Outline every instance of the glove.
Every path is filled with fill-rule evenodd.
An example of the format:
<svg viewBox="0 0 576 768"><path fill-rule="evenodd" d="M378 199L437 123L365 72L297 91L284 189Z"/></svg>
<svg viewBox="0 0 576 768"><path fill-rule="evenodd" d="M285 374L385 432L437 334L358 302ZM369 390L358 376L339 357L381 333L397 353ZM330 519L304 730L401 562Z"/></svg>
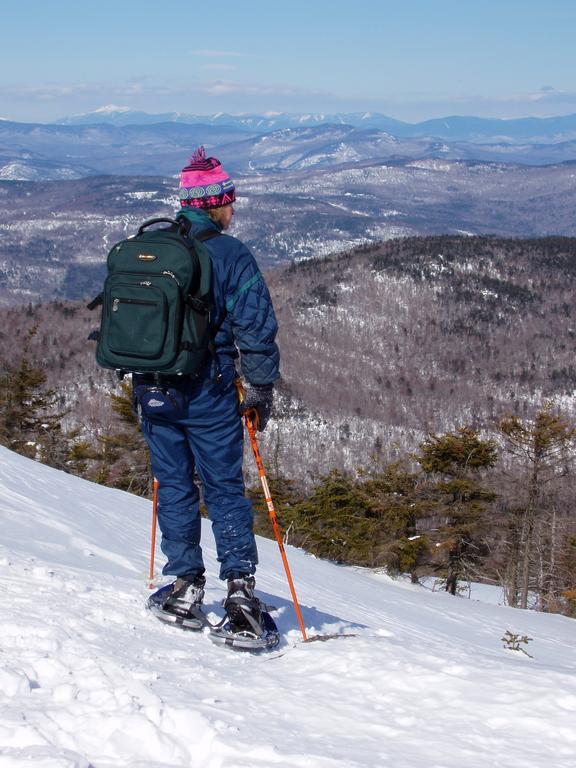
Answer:
<svg viewBox="0 0 576 768"><path fill-rule="evenodd" d="M251 385L247 385L244 390L244 398L240 405L240 411L242 415L249 411L254 410L256 413L255 425L258 431L263 432L269 419L273 403L273 384L259 386Z"/></svg>

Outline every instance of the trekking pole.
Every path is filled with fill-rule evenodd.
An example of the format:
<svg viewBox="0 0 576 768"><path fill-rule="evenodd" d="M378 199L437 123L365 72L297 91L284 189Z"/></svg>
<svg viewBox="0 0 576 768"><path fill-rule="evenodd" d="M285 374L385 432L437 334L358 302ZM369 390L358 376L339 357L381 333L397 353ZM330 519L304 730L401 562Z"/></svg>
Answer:
<svg viewBox="0 0 576 768"><path fill-rule="evenodd" d="M154 569L155 553L156 539L157 517L158 489L159 484L155 477L154 479L153 484L153 503L152 526L151 542L150 561L148 588L151 589L154 587Z"/></svg>
<svg viewBox="0 0 576 768"><path fill-rule="evenodd" d="M268 510L269 516L280 551L281 556L288 583L291 593L296 614L304 641L307 641L307 636L288 562L283 543L282 537L269 487L262 462L256 437L256 431L254 423L251 416L252 411L245 412L245 420L257 466Z"/></svg>

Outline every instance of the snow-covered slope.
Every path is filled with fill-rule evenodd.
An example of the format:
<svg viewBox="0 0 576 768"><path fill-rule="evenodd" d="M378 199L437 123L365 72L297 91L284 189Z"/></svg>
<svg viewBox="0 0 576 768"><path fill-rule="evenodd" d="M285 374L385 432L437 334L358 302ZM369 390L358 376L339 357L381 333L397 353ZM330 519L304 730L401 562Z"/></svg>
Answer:
<svg viewBox="0 0 576 768"><path fill-rule="evenodd" d="M394 768L574 768L576 749L576 673L575 622L559 616L533 614L431 592L369 572L332 565L287 548L309 633L352 632L356 637L297 645L299 635L275 542L260 540L259 593L279 607L277 618L283 636L281 646L268 655L250 656L214 646L206 638L163 625L144 610L151 503L52 470L0 449L0 768L165 768L345 768L390 766ZM209 575L207 598L209 610L218 611L223 589L217 578L211 534L207 524L204 535ZM533 638L527 647L533 657L504 648L501 638L506 630Z"/></svg>

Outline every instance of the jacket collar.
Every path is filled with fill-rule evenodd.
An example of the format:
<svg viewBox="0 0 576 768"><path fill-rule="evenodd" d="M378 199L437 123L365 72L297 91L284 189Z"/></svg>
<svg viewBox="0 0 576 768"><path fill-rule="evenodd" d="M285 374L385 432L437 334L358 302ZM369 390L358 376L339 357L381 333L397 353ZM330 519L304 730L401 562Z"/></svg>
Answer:
<svg viewBox="0 0 576 768"><path fill-rule="evenodd" d="M193 235L204 230L212 229L220 233L222 229L218 224L211 219L207 212L202 209L195 209L193 210L182 210L178 212L177 217L185 217L191 224L191 231Z"/></svg>

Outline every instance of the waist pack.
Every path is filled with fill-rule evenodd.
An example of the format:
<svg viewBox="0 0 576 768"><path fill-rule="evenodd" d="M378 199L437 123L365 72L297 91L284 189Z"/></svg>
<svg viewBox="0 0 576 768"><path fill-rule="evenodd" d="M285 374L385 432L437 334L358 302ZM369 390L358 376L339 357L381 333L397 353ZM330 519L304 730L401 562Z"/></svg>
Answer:
<svg viewBox="0 0 576 768"><path fill-rule="evenodd" d="M220 235L216 230L206 230L193 237L189 234L190 223L183 219L156 218L143 223L136 235L115 244L109 252L107 263L108 272L102 293L87 306L91 309L102 305L100 330L93 338L97 338L96 360L101 367L117 370L121 374L128 372L162 374L167 376L197 373L213 351L213 333L210 327L210 300L211 260L201 241ZM158 223L169 223L169 228L147 229Z"/></svg>

